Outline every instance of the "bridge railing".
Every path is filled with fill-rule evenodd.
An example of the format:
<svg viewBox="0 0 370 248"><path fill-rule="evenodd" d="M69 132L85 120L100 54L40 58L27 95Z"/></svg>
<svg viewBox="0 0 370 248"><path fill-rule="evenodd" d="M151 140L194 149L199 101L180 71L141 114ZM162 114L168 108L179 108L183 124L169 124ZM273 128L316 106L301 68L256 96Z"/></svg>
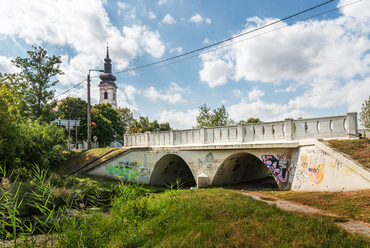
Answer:
<svg viewBox="0 0 370 248"><path fill-rule="evenodd" d="M334 138L348 138L353 137L358 134L357 119L357 113L353 112L346 115L304 119L285 119L284 121L268 122L264 122L249 124L244 124L216 127L203 127L199 129L174 130L163 132L150 132L134 134L124 134L124 147L131 147L166 146L205 145L220 144L232 144L256 142L276 142L295 141L307 139Z"/></svg>

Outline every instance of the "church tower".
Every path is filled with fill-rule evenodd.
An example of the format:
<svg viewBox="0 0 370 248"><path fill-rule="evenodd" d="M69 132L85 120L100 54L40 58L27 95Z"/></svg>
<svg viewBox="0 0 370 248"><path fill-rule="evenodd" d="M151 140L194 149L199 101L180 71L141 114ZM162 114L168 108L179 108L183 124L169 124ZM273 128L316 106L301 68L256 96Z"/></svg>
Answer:
<svg viewBox="0 0 370 248"><path fill-rule="evenodd" d="M116 78L112 73L112 67L111 60L109 57L109 49L107 46L107 55L105 59L103 60L105 61L104 66L104 73L100 75L100 79L102 80L99 85L100 97L99 103L109 103L111 104L113 108L117 108L117 87L115 83L116 79Z"/></svg>

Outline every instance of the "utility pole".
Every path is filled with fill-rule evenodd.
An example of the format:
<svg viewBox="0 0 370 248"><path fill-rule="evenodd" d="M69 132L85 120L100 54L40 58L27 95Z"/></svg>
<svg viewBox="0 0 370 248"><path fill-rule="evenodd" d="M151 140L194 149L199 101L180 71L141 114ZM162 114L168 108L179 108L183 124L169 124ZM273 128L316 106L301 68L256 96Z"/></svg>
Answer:
<svg viewBox="0 0 370 248"><path fill-rule="evenodd" d="M88 149L91 149L91 113L90 96L90 71L89 69L89 74L87 76L87 137Z"/></svg>
<svg viewBox="0 0 370 248"><path fill-rule="evenodd" d="M91 106L90 101L91 103L90 96L90 72L93 71L104 72L104 70L99 70L89 69L89 73L87 76L87 137L88 149L91 149Z"/></svg>

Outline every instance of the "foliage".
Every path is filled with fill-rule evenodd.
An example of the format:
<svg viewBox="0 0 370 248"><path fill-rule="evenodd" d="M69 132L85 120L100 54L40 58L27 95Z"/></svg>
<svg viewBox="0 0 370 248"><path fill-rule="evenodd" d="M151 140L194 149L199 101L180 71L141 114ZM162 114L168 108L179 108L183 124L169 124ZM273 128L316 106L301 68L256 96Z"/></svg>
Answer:
<svg viewBox="0 0 370 248"><path fill-rule="evenodd" d="M145 117L141 116L140 118L139 116L139 121L135 119L130 123L128 133L132 134L137 133L154 132L167 131L171 130L170 124L166 122L167 123L158 123L157 119L152 122L150 122L148 117Z"/></svg>
<svg viewBox="0 0 370 248"><path fill-rule="evenodd" d="M117 111L111 107L111 104L105 104L104 103L100 104L94 105L91 111L91 120L96 123L97 127L92 130L92 136L97 136L99 145L102 148L108 146L112 142L116 140L122 143L123 141L124 128L120 117Z"/></svg>
<svg viewBox="0 0 370 248"><path fill-rule="evenodd" d="M78 132L77 137L78 141L82 142L82 141L86 140L87 134L87 102L79 98L68 97L64 99L63 99L61 103L59 104L57 113L59 118L61 119L76 120L80 120L80 125L77 129ZM76 128L75 130L71 130L71 137L75 137Z"/></svg>
<svg viewBox="0 0 370 248"><path fill-rule="evenodd" d="M194 128L206 127L210 127L221 126L230 125L236 123L231 119L230 119L227 111L226 110L225 106L223 105L219 108L213 109L212 112L209 106L208 108L206 104L204 104L199 107L199 114L196 118L197 122L197 124Z"/></svg>
<svg viewBox="0 0 370 248"><path fill-rule="evenodd" d="M11 165L14 163L14 159L17 153L17 148L16 144L20 142L18 128L16 124L18 113L17 109L15 107L15 98L11 91L5 85L1 84L0 91L0 166L6 164Z"/></svg>
<svg viewBox="0 0 370 248"><path fill-rule="evenodd" d="M16 144L20 146L20 153L16 155L19 161L19 165L22 167L30 168L30 166L34 164L38 164L41 168L45 168L52 167L58 165L61 159L61 153L67 149L67 141L64 134L64 131L56 126L55 124L41 124L37 121L26 121L18 124L20 135L19 139L23 142Z"/></svg>
<svg viewBox="0 0 370 248"><path fill-rule="evenodd" d="M360 120L365 128L370 129L370 97L369 95L369 100L365 100L365 101L362 105L360 116L359 120Z"/></svg>
<svg viewBox="0 0 370 248"><path fill-rule="evenodd" d="M262 121L258 118L256 118L250 117L252 118L248 118L246 123L258 123Z"/></svg>
<svg viewBox="0 0 370 248"><path fill-rule="evenodd" d="M56 101L53 99L54 95L54 91L49 89L57 84L59 80L53 81L50 80L55 76L64 74L59 68L61 61L60 57L53 56L49 57L46 50L39 46L37 49L35 46L33 51L27 51L29 58L24 58L18 57L12 62L16 67L21 69L22 73L18 75L18 81L22 81L25 85L20 90L23 96L22 101L25 103L22 105L28 109L24 113L30 118L48 122L52 121L55 117L53 109L56 105Z"/></svg>
<svg viewBox="0 0 370 248"><path fill-rule="evenodd" d="M117 108L116 111L117 111L120 118L122 124L125 130L127 130L129 128L129 124L134 120L133 115L133 114L130 109L126 107L127 108Z"/></svg>

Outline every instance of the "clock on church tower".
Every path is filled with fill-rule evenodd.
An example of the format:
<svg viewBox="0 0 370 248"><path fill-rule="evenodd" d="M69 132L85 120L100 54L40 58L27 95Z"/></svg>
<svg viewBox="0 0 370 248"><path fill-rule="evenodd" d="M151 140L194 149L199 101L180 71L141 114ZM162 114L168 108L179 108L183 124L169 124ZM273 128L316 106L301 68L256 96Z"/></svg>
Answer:
<svg viewBox="0 0 370 248"><path fill-rule="evenodd" d="M109 57L109 49L107 46L107 56L104 60L104 73L100 75L100 79L102 80L99 85L100 97L99 103L109 103L111 104L113 108L117 108L117 87L115 83L116 79L116 78L112 73L112 67L111 60Z"/></svg>

